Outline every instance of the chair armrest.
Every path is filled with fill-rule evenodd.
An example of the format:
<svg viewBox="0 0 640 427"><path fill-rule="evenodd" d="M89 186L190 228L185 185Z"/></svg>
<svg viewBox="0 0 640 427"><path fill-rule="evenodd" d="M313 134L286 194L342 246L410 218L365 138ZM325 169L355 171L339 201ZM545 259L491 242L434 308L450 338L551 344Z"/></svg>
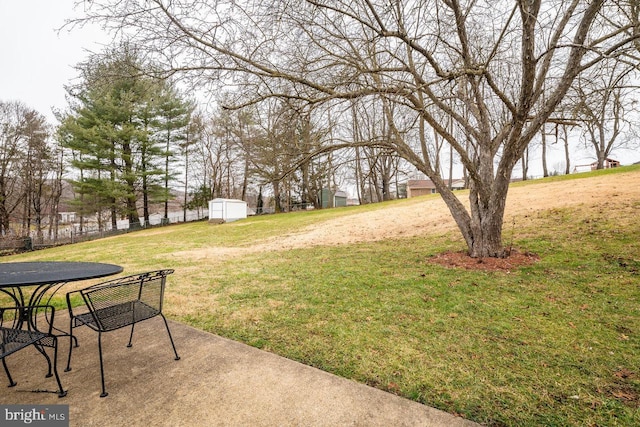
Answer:
<svg viewBox="0 0 640 427"><path fill-rule="evenodd" d="M82 297L82 290L77 290L75 291L71 291L66 293L66 297L67 307L69 314L70 318L74 317L73 311L73 307L71 303L71 300L76 294L80 296L80 300L84 303L84 299Z"/></svg>

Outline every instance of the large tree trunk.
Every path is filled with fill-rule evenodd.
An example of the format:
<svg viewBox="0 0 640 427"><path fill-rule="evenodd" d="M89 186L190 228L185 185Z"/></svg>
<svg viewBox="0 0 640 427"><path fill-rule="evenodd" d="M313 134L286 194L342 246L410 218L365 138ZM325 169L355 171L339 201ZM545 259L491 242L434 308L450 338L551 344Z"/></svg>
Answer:
<svg viewBox="0 0 640 427"><path fill-rule="evenodd" d="M281 195L280 186L280 182L278 181L273 181L272 184L274 201L275 205L275 213L281 213L282 211Z"/></svg>
<svg viewBox="0 0 640 427"><path fill-rule="evenodd" d="M471 236L466 242L469 249L469 255L473 257L504 257L508 255L503 248L502 237L502 228L505 204L506 202L506 193L495 189L488 201L484 201L472 185L470 191L471 228L472 232Z"/></svg>
<svg viewBox="0 0 640 427"><path fill-rule="evenodd" d="M504 257L508 255L503 246L502 237L502 227L507 194L507 189L502 181L495 181L490 197L482 196L475 183L471 180L469 197L470 205L470 214L466 210L461 202L442 180L436 184L462 234L468 249L469 257Z"/></svg>

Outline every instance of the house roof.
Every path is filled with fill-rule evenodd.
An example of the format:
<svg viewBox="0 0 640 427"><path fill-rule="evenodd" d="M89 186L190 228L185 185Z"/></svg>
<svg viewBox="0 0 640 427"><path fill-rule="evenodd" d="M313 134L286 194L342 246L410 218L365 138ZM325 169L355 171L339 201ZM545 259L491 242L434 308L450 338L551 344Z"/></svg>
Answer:
<svg viewBox="0 0 640 427"><path fill-rule="evenodd" d="M428 179L423 179L425 180L408 180L407 185L409 187L415 189L419 188L432 189L436 189L435 185L432 181Z"/></svg>
<svg viewBox="0 0 640 427"><path fill-rule="evenodd" d="M408 180L407 187L413 189L435 189L436 187L432 180L427 179L421 180ZM459 188L464 187L465 183L464 179L453 179L450 185L454 188ZM448 184L448 179L445 179L445 184Z"/></svg>
<svg viewBox="0 0 640 427"><path fill-rule="evenodd" d="M604 162L613 163L620 163L619 161L611 158L606 158L605 157ZM590 166L596 165L598 162L596 161L592 163L591 162Z"/></svg>

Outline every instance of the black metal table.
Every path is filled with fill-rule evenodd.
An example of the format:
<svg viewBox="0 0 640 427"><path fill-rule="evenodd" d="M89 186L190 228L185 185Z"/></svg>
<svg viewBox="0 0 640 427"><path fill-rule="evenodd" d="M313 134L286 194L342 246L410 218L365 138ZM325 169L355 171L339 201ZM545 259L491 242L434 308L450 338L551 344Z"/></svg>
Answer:
<svg viewBox="0 0 640 427"><path fill-rule="evenodd" d="M18 262L0 263L0 291L12 298L16 306L28 306L40 305L47 294L47 300L43 303L47 304L60 287L69 282L93 279L117 274L123 271L122 266L111 264L88 262L77 262L39 261L37 262ZM30 294L26 294L24 290L31 287L35 288Z"/></svg>
<svg viewBox="0 0 640 427"><path fill-rule="evenodd" d="M45 345L43 340L32 342L36 348L47 360L49 367L48 377L52 375L52 364L43 346L55 347L53 370L59 389L58 393L61 398L66 394L62 387L56 366L57 362L57 336L51 335L53 329L74 338L71 334L56 328L53 324L53 310L49 313L50 317L45 313L43 321L48 325L48 332L44 332L37 326L39 309L28 308L36 306L49 306L51 299L64 284L76 281L93 279L118 274L124 270L120 265L88 262L18 262L0 263L0 293L10 297L18 312L18 321L8 330L16 343L15 337L31 337L37 335L42 338L51 336L53 341ZM11 377L4 356L2 361L11 386L16 385ZM26 289L33 289L32 292L25 292ZM13 354L9 352L3 356Z"/></svg>

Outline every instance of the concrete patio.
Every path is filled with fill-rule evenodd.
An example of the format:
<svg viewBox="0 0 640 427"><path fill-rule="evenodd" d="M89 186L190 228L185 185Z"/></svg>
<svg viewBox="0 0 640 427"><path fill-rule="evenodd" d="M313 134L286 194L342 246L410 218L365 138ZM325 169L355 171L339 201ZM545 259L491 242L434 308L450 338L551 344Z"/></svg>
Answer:
<svg viewBox="0 0 640 427"><path fill-rule="evenodd" d="M54 378L44 378L47 362L31 347L8 357L7 361L17 386L8 389L5 373L0 374L0 404L68 404L71 426L383 426L473 426L478 425L452 415L281 357L264 351L174 322L169 323L182 360L175 361L161 318L156 318L137 325L133 348L127 348L128 328L103 335L107 397L100 398L100 380L96 333L86 328L78 328L80 347L74 349L71 372L64 372L69 339L62 339L59 357L59 371L67 396L61 399L52 393L35 393L31 390L55 390Z"/></svg>

